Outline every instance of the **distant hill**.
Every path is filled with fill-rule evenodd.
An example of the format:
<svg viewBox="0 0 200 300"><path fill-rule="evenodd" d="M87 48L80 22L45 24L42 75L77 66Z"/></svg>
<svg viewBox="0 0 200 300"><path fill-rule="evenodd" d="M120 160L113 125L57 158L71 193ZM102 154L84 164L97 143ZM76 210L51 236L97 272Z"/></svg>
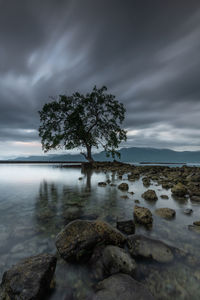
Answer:
<svg viewBox="0 0 200 300"><path fill-rule="evenodd" d="M200 151L184 151L180 152L167 149L143 148L133 147L131 148L123 148L119 150L121 157L120 161L125 162L153 162L153 163L157 162L166 163L164 162L179 163L183 163L181 162L190 163L200 163ZM86 161L82 155L63 154L63 155L56 154L58 155L31 156L27 157L19 157L14 160L16 161ZM107 158L104 151L93 155L94 159L98 161L108 161L113 159Z"/></svg>

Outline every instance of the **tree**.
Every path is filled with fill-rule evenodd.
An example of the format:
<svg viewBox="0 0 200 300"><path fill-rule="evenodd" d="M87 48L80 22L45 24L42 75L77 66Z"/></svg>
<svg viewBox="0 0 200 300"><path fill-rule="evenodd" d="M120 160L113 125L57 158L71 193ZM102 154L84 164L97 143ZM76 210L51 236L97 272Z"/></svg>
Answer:
<svg viewBox="0 0 200 300"><path fill-rule="evenodd" d="M114 95L106 93L107 89L105 86L99 89L95 86L91 92L84 95L77 92L71 96L59 95L58 99L44 105L41 111L39 111L41 124L39 128L39 136L41 137L42 147L45 152L54 149L63 148L67 149L82 148L87 149L85 154L82 150L81 153L88 161L92 162L92 147L98 148L102 146L108 156L112 156L114 158L116 154L119 158L119 153L116 151L121 141L126 140L126 131L120 127L124 119L125 109L122 103L120 103L116 100Z"/></svg>

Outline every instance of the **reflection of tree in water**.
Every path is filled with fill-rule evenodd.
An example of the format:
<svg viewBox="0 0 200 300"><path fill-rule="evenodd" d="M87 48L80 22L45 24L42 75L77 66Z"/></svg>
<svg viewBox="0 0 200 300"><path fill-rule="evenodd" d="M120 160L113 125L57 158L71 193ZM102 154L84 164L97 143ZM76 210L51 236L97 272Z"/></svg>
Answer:
<svg viewBox="0 0 200 300"><path fill-rule="evenodd" d="M77 185L73 186L61 185L46 181L41 182L35 206L35 220L40 231L45 232L49 232L53 233L57 232L65 225L71 221L80 218L94 218L98 216L90 216L84 215L84 211L87 206L88 200L90 195L91 187L91 182L92 170L82 172L86 180L85 184Z"/></svg>

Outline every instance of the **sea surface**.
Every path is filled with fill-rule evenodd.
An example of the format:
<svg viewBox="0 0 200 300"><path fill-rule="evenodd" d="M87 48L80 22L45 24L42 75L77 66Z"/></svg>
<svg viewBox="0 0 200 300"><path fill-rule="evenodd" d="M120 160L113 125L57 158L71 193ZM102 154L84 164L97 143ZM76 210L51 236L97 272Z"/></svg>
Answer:
<svg viewBox="0 0 200 300"><path fill-rule="evenodd" d="M153 214L156 208L165 207L176 209L176 218L170 221L162 219L154 215L154 220L153 227L148 230L141 226L136 226L136 233L141 233L151 237L156 238L190 253L198 260L200 256L200 235L188 230L188 226L200 218L200 205L192 204L188 198L177 200L172 198L170 189L166 190L152 181L149 188L155 190L158 196L158 201L149 203L142 198L141 194L148 189L143 186L142 178L134 182L129 182L126 175L120 181L116 173L88 171L83 174L80 168L64 168L54 165L14 165L0 165L0 281L4 271L23 258L41 253L56 253L55 238L64 225L75 219L86 219L93 220L98 218L106 221L115 227L117 219L123 220L132 219L135 200L139 200L141 205L149 208ZM146 284L158 299L200 299L200 271L198 266L189 266L183 262L178 261L168 267L163 267L158 271L157 266L149 265L149 277L141 277L141 281ZM60 259L57 265L55 277L56 281L56 286L49 299L60 300L68 299L66 295L72 291L75 299L85 299L92 289L94 283L90 277L90 268L86 265L76 265L68 264ZM118 190L117 185L122 182L128 182L130 192L134 191L134 195ZM117 186L111 186L99 187L97 182L109 180ZM187 208L193 209L192 215L188 216L183 211ZM162 194L170 196L168 200L159 198ZM127 195L127 199L122 198Z"/></svg>

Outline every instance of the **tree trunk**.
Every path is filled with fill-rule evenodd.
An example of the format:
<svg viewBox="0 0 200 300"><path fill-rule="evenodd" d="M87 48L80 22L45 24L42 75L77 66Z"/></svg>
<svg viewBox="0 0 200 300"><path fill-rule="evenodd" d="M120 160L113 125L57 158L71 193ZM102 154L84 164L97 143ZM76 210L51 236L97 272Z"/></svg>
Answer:
<svg viewBox="0 0 200 300"><path fill-rule="evenodd" d="M91 150L91 146L87 146L87 154L86 158L89 162L93 162L94 161L92 157Z"/></svg>

